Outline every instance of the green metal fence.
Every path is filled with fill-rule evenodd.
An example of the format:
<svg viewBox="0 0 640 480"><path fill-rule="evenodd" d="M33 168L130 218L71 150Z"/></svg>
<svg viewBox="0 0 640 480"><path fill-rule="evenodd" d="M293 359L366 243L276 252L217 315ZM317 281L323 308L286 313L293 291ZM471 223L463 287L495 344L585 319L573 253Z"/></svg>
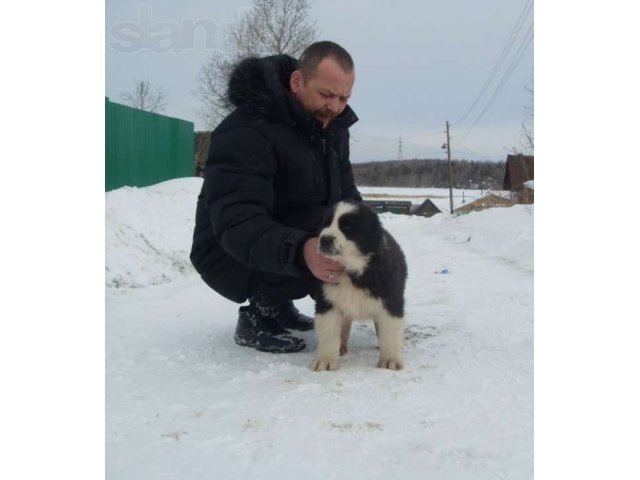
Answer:
<svg viewBox="0 0 640 480"><path fill-rule="evenodd" d="M140 187L150 185L174 178L194 176L194 157L193 153L194 135L194 124L187 121L144 111L112 102L105 96L105 192L127 185Z"/></svg>

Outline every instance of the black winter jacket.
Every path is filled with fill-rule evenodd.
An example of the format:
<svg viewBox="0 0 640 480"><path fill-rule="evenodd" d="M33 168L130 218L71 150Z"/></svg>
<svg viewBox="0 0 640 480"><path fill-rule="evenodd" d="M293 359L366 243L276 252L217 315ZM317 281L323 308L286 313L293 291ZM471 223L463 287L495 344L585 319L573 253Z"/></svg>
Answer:
<svg viewBox="0 0 640 480"><path fill-rule="evenodd" d="M321 123L305 112L289 91L289 78L298 61L286 55L246 59L237 66L230 77L228 95L236 109L219 124L212 134L202 190L198 198L191 261L206 283L223 296L238 303L245 301L258 284L269 295L300 299L309 293L312 277L299 255L304 241L314 235L322 218L332 204L342 199L362 199L354 183L349 156L349 127L358 120L349 106L324 130Z"/></svg>

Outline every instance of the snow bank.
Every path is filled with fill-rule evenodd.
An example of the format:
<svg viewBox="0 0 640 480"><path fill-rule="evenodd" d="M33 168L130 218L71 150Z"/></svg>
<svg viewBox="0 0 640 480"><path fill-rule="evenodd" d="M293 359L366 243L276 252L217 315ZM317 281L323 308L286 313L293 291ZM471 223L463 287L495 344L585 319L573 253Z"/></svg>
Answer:
<svg viewBox="0 0 640 480"><path fill-rule="evenodd" d="M106 261L105 270L107 287L141 287L173 281L195 272L189 260L197 197L202 184L202 178L184 178L165 182L145 188L125 187L106 193L106 228Z"/></svg>
<svg viewBox="0 0 640 480"><path fill-rule="evenodd" d="M470 249L478 253L484 254L497 260L506 262L523 269L533 271L533 244L534 240L533 223L534 205L516 205L511 207L499 207L471 213L453 218L447 216L439 215L432 218L450 241L458 243L467 242Z"/></svg>
<svg viewBox="0 0 640 480"><path fill-rule="evenodd" d="M189 257L195 214L196 200L202 185L202 178L184 178L172 180L145 188L125 187L106 193L106 286L136 288L170 282L195 273ZM475 252L491 254L497 259L512 263L528 270L533 270L533 205L519 205L509 208L496 208L452 218L446 214L434 216L430 219L389 214L381 215L382 221L388 229L399 234L417 222L427 228L437 228L442 230L451 242L460 243L467 242ZM420 229L408 242L420 242ZM418 194L421 189L410 189L413 193Z"/></svg>
<svg viewBox="0 0 640 480"><path fill-rule="evenodd" d="M106 193L106 286L136 288L170 282L196 273L189 259L195 214L196 200L202 185L202 178L184 178L172 180L145 188L125 187ZM424 228L441 230L452 243L467 243L472 250L518 266L533 271L533 205L518 205L510 208L495 208L453 218L446 214L434 216L430 219L382 213L381 218L386 227L397 236L405 236L405 243L421 242L421 229L412 228L419 224ZM421 189L407 189L417 195Z"/></svg>

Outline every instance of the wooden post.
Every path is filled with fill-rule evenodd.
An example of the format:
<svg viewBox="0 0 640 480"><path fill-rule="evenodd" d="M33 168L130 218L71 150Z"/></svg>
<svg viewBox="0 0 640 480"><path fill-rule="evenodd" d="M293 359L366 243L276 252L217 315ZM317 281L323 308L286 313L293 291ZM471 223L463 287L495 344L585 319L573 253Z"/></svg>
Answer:
<svg viewBox="0 0 640 480"><path fill-rule="evenodd" d="M449 127L449 123L450 122L446 121L447 145L448 164L449 170L449 182L450 204L450 213L453 214L453 205L452 182L452 170L451 155L450 142Z"/></svg>

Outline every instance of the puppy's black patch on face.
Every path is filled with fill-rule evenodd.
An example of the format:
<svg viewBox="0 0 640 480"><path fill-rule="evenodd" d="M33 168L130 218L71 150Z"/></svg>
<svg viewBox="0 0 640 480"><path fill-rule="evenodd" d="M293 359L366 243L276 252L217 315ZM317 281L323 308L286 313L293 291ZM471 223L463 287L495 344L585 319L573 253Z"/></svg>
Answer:
<svg viewBox="0 0 640 480"><path fill-rule="evenodd" d="M377 214L364 205L357 205L357 210L345 214L338 219L338 226L346 238L356 244L360 252L364 255L370 254L376 250L382 235L381 225Z"/></svg>

